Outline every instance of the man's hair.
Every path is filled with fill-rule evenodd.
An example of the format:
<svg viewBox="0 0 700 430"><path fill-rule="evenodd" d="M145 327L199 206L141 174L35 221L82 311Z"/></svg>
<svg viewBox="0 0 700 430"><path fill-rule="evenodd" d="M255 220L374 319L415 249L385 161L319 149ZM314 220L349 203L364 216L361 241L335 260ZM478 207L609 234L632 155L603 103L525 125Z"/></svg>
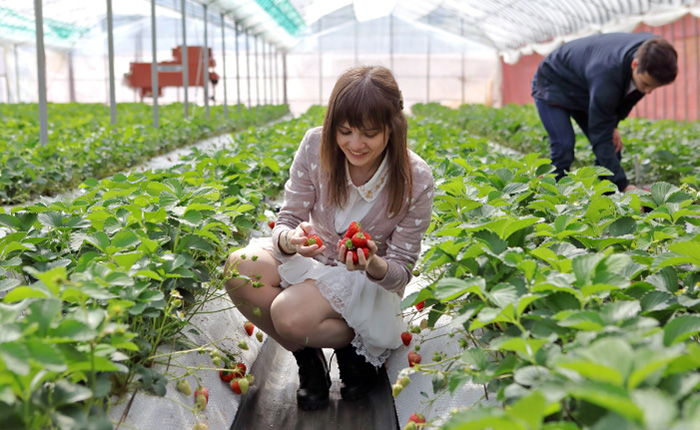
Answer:
<svg viewBox="0 0 700 430"><path fill-rule="evenodd" d="M661 85L665 85L674 81L678 72L677 60L678 56L676 50L669 42L662 38L652 38L645 41L636 52L635 57L638 63L637 70L638 73L647 73Z"/></svg>

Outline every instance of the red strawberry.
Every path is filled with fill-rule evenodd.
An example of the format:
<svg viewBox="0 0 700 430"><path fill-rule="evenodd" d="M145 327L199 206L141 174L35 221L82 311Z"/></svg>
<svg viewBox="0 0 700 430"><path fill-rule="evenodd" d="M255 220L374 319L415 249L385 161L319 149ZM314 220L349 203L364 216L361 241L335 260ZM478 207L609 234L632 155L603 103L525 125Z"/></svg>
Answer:
<svg viewBox="0 0 700 430"><path fill-rule="evenodd" d="M350 250L350 252L352 256L352 260L354 264L357 264L359 261L358 255L356 250Z"/></svg>
<svg viewBox="0 0 700 430"><path fill-rule="evenodd" d="M358 249L358 252L361 251L364 253L365 259L366 260L368 259L369 253L369 249L367 247L363 247Z"/></svg>
<svg viewBox="0 0 700 430"><path fill-rule="evenodd" d="M253 334L254 330L254 326L252 322L248 321L246 321L243 326L248 336L251 336Z"/></svg>
<svg viewBox="0 0 700 430"><path fill-rule="evenodd" d="M367 245L367 239L364 233L363 232L359 232L354 234L351 238L352 243L355 248L359 248L366 247Z"/></svg>
<svg viewBox="0 0 700 430"><path fill-rule="evenodd" d="M238 363L234 363L231 367L232 379L235 378L242 378L246 373L246 366L244 363L240 362Z"/></svg>
<svg viewBox="0 0 700 430"><path fill-rule="evenodd" d="M305 244L306 246L317 245L319 248L324 244L319 236L314 234L308 237L306 242Z"/></svg>
<svg viewBox="0 0 700 430"><path fill-rule="evenodd" d="M419 311L420 311L424 308L425 302L425 300L423 300L415 305L415 308Z"/></svg>
<svg viewBox="0 0 700 430"><path fill-rule="evenodd" d="M412 334L408 332L402 332L401 335L402 342L407 346L409 345L412 339Z"/></svg>
<svg viewBox="0 0 700 430"><path fill-rule="evenodd" d="M234 377L234 373L232 371L227 369L228 370L220 370L219 375L220 375L220 379L226 382L230 382Z"/></svg>
<svg viewBox="0 0 700 430"><path fill-rule="evenodd" d="M269 229L274 229L275 225L275 221L274 220L270 220L269 222L268 220L268 226L271 228Z"/></svg>
<svg viewBox="0 0 700 430"><path fill-rule="evenodd" d="M417 424L426 423L426 419L425 419L424 415L417 413L413 413L409 418L408 422L413 422Z"/></svg>
<svg viewBox="0 0 700 430"><path fill-rule="evenodd" d="M353 221L349 226L346 232L344 237L347 238L351 238L355 233L360 232L362 231L361 226L358 222Z"/></svg>
<svg viewBox="0 0 700 430"><path fill-rule="evenodd" d="M197 407L203 410L206 406L208 402L209 397L209 393L207 388L205 387L201 387L201 386L196 390L194 391L194 395Z"/></svg>
<svg viewBox="0 0 700 430"><path fill-rule="evenodd" d="M419 364L421 361L422 357L417 352L413 351L412 351L408 353L408 358L409 366L413 368L415 364Z"/></svg>

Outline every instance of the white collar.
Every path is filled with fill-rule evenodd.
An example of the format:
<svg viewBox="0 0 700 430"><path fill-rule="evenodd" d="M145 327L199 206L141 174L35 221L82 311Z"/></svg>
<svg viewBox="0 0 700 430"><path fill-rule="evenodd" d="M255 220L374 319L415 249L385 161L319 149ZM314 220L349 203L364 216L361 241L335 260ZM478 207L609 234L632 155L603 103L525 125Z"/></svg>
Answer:
<svg viewBox="0 0 700 430"><path fill-rule="evenodd" d="M357 186L352 182L349 171L349 164L346 158L346 174L348 185L356 190L363 199L368 202L371 202L375 200L382 190L386 183L387 177L389 172L387 167L388 163L388 158L386 152L379 167L370 180L361 186Z"/></svg>

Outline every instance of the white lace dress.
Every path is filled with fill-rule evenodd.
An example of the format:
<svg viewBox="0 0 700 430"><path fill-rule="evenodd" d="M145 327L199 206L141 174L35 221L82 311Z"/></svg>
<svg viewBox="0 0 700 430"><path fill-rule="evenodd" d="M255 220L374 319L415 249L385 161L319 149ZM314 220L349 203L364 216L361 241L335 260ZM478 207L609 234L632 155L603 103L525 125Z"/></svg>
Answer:
<svg viewBox="0 0 700 430"><path fill-rule="evenodd" d="M369 280L364 271L348 271L344 265L330 266L311 258L307 258L297 254L288 256L275 252L275 257L283 263L278 268L283 288L311 279L315 280L320 293L328 300L335 311L339 313L356 334L352 342L359 353L375 366L382 365L390 355L391 351L401 346L400 333L406 330L400 307L401 298L395 293L388 291L376 283ZM342 235L352 221L361 219L368 211L385 184L387 173L387 160L386 156L379 168L372 178L363 186L355 187L348 176L349 192L348 204L335 212L335 229ZM274 251L270 238L266 247ZM325 244L332 247L336 244Z"/></svg>

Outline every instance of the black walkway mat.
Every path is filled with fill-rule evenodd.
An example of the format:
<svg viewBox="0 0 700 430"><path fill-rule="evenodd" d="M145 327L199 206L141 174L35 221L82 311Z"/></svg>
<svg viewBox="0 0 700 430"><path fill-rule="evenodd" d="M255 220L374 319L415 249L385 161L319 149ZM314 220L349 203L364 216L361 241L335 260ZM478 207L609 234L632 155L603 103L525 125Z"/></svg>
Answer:
<svg viewBox="0 0 700 430"><path fill-rule="evenodd" d="M243 398L230 430L268 430L272 429L323 430L333 429L342 430L356 429L369 430L395 430L399 429L390 383L384 369L380 372L380 382L365 399L350 402L342 400L340 394L340 383L335 356L331 365L331 375L332 383L329 408L313 411L303 411L296 406L296 390L298 386L298 369L292 354L282 348L271 339L267 339L251 371L255 376L255 382ZM331 349L324 350L327 360L333 354Z"/></svg>

